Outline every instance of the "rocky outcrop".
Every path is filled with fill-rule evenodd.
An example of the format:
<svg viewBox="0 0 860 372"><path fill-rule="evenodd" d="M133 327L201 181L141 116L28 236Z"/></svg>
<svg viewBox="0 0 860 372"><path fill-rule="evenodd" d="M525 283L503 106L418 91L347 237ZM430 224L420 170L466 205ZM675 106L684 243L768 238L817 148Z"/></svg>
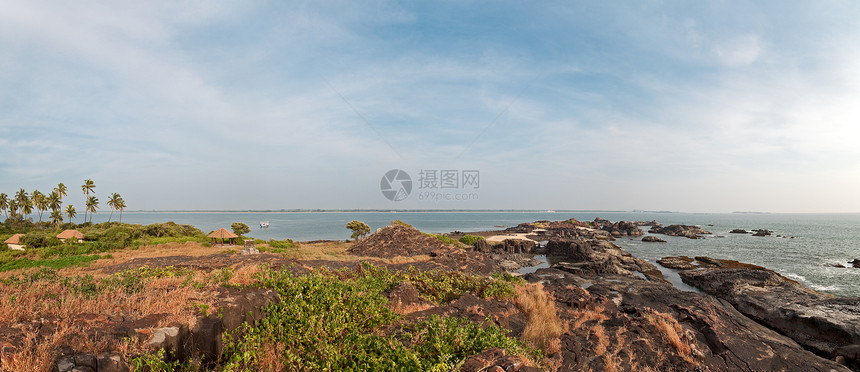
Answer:
<svg viewBox="0 0 860 372"><path fill-rule="evenodd" d="M499 243L493 243L487 242L484 238L475 243L474 248L476 251L489 254L531 254L538 245L535 241L520 239L506 239Z"/></svg>
<svg viewBox="0 0 860 372"><path fill-rule="evenodd" d="M507 372L538 372L543 370L539 368L525 365L524 361L520 357L507 355L503 349L495 348L490 348L479 354L468 357L459 370L463 372L494 372L498 371Z"/></svg>
<svg viewBox="0 0 860 372"><path fill-rule="evenodd" d="M693 263L695 259L685 256L679 256L677 257L665 257L658 260L657 261L660 265L668 268L680 270L688 270L697 268L699 266Z"/></svg>
<svg viewBox="0 0 860 372"><path fill-rule="evenodd" d="M650 220L652 221L633 221L632 223L636 225L637 226L655 226L660 227L663 225L655 220Z"/></svg>
<svg viewBox="0 0 860 372"><path fill-rule="evenodd" d="M598 218L596 218L593 223L595 227L601 230L609 232L613 237L630 236L641 236L645 234L635 223L626 221L621 221L614 223L610 221Z"/></svg>
<svg viewBox="0 0 860 372"><path fill-rule="evenodd" d="M852 266L852 267L856 268L860 268L860 259L854 259L853 261L849 262Z"/></svg>
<svg viewBox="0 0 860 372"><path fill-rule="evenodd" d="M769 230L765 229L758 229L754 230L751 230L755 232L753 235L754 236L758 236L760 237L772 235L773 232Z"/></svg>
<svg viewBox="0 0 860 372"><path fill-rule="evenodd" d="M799 343L821 354L835 358L841 356L848 364L858 369L858 360L846 351L853 345L860 344L860 298L836 297L809 289L773 271L757 266L726 260L722 260L696 256L697 270L682 271L680 275L683 281L729 302L742 313L790 337Z"/></svg>
<svg viewBox="0 0 860 372"><path fill-rule="evenodd" d="M390 258L400 256L404 257L420 255L426 255L439 249L452 247L431 236L427 235L412 227L394 224L387 226L359 241L347 250L348 253L359 256Z"/></svg>
<svg viewBox="0 0 860 372"><path fill-rule="evenodd" d="M676 224L663 227L653 226L649 231L649 233L656 234L662 234L672 236L686 237L692 239L697 239L704 238L700 235L709 235L711 233L697 226Z"/></svg>
<svg viewBox="0 0 860 372"><path fill-rule="evenodd" d="M645 242L656 242L665 243L666 241L660 238L653 236L649 235L642 238L642 241Z"/></svg>
<svg viewBox="0 0 860 372"><path fill-rule="evenodd" d="M748 234L749 232L744 229L741 229L738 228L731 230L730 233L737 234Z"/></svg>
<svg viewBox="0 0 860 372"><path fill-rule="evenodd" d="M811 371L848 371L837 363L821 358L806 350L790 339L764 327L741 314L730 305L708 295L681 291L661 280L647 280L620 267L606 270L570 270L570 265L558 264L549 269L541 269L525 278L531 282L543 282L545 288L555 298L559 316L570 324L568 331L560 337L559 352L547 355L557 370L613 370L636 371L645 369L687 371L697 370L728 371L800 370ZM579 267L589 267L591 263L581 261Z"/></svg>

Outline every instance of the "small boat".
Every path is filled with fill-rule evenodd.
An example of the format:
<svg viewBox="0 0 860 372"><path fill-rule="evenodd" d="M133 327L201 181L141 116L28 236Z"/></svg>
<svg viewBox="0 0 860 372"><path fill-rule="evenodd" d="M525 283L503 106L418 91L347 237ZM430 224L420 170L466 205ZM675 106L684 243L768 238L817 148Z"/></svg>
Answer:
<svg viewBox="0 0 860 372"><path fill-rule="evenodd" d="M261 229L266 228L270 227L269 226L269 222L267 221L262 221L264 222L260 222L260 227Z"/></svg>

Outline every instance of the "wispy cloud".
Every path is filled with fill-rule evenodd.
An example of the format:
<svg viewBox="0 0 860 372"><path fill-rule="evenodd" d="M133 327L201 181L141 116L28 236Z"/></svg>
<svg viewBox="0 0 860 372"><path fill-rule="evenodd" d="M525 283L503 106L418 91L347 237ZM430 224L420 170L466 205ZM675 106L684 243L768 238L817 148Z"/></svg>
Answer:
<svg viewBox="0 0 860 372"><path fill-rule="evenodd" d="M860 185L856 97L860 96L858 6L848 3L811 7L806 4L778 4L780 12L760 4L633 5L548 3L538 7L515 4L445 3L429 6L388 2L352 3L147 2L139 4L21 2L0 4L0 163L0 190L41 188L93 178L104 192L121 191L134 209L307 208L395 207L378 193L379 176L390 168L456 167L482 169L485 187L480 201L442 205L460 208L643 208L689 210L858 211L860 200L850 190ZM838 179L837 187L818 185L808 179Z"/></svg>

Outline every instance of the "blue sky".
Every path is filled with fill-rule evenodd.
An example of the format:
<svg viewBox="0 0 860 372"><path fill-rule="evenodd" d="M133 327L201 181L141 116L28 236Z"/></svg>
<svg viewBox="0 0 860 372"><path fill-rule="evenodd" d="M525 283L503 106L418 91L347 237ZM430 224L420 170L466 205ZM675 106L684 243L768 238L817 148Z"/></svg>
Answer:
<svg viewBox="0 0 860 372"><path fill-rule="evenodd" d="M136 3L2 1L0 5L0 192L49 190L62 181L73 191L68 201L83 210L79 186L86 177L95 180L100 200L118 191L132 210L175 209L387 208L672 210L698 212L762 211L783 212L860 212L860 8L855 1L675 2L476 2L255 2L151 1ZM480 170L479 190L415 190L406 201L389 202L378 189L382 174L397 167L417 178L419 170ZM420 192L476 193L470 200L419 201Z"/></svg>

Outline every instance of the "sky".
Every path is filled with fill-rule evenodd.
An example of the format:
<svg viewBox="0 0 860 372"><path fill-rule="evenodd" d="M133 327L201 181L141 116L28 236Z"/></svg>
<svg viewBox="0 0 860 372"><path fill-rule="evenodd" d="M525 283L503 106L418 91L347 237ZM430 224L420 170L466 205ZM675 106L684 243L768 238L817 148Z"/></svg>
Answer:
<svg viewBox="0 0 860 372"><path fill-rule="evenodd" d="M860 212L860 1L620 1L614 2L420 1L232 1L61 2L0 0L0 192L49 191L61 181L71 190L65 201L83 211L82 181L92 179L104 211L108 194L119 192L131 210L318 209L533 209L667 210L691 212ZM383 176L394 168L409 174L412 188L404 200L389 200L381 191ZM463 182L465 171L478 173L478 184ZM395 179L394 189L407 184Z"/></svg>

